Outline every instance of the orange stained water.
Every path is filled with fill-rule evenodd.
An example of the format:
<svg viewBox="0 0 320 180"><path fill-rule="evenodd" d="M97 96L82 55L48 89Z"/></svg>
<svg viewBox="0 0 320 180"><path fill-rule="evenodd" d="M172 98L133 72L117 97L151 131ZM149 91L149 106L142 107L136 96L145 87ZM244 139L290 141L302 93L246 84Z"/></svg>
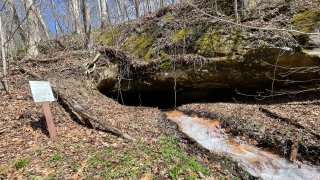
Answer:
<svg viewBox="0 0 320 180"><path fill-rule="evenodd" d="M252 175L263 179L296 180L301 179L305 180L312 179L320 180L320 167L300 163L300 167L296 164L294 164L279 156L268 151L262 150L243 141L236 137L232 137L227 134L224 129L221 128L219 120L214 119L210 120L193 116L188 116L179 111L171 111L166 112L167 118L178 124L181 131L200 144L200 145L213 152L226 154L238 162L239 165L241 166Z"/></svg>

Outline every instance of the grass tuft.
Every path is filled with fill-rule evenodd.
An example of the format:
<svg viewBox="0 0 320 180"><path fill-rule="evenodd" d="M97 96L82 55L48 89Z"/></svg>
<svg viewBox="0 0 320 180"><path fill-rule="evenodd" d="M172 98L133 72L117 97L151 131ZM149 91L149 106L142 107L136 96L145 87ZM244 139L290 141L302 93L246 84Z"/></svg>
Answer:
<svg viewBox="0 0 320 180"><path fill-rule="evenodd" d="M14 167L17 169L20 169L26 166L31 162L31 158L29 157L25 157L21 158L14 163Z"/></svg>

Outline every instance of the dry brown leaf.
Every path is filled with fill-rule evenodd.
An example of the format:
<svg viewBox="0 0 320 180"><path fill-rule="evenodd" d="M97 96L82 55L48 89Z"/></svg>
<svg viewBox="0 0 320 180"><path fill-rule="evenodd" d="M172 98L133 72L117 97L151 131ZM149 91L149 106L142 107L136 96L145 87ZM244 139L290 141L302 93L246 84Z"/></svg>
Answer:
<svg viewBox="0 0 320 180"><path fill-rule="evenodd" d="M141 179L139 180L151 180L152 178L152 174L150 173L145 173Z"/></svg>
<svg viewBox="0 0 320 180"><path fill-rule="evenodd" d="M72 177L72 180L78 180L79 179L79 175L78 174L74 174Z"/></svg>

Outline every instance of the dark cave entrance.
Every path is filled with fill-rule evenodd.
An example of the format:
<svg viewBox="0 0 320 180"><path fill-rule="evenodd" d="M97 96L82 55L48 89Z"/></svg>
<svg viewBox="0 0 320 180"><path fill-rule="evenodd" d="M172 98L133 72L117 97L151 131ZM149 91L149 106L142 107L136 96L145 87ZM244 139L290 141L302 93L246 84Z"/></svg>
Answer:
<svg viewBox="0 0 320 180"><path fill-rule="evenodd" d="M236 89L228 89L194 90L178 90L176 94L176 99L175 94L173 90L160 91L136 92L121 92L121 94L116 92L114 93L103 93L107 96L117 101L121 104L129 106L157 107L160 109L170 109L175 108L175 98L176 100L176 108L184 104L195 103L203 103L226 102L248 102L257 101L253 98L238 94L237 91L242 93L249 94L255 94L261 90L255 89L240 89L234 90Z"/></svg>

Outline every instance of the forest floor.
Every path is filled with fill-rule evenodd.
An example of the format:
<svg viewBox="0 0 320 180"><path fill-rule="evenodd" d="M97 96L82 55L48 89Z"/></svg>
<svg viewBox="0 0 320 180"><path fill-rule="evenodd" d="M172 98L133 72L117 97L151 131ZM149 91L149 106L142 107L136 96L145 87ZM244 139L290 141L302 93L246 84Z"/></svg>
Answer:
<svg viewBox="0 0 320 180"><path fill-rule="evenodd" d="M57 129L58 139L55 143L50 141L41 105L34 103L32 97L28 81L36 79L26 73L21 72L17 67L11 68L9 79L10 89L10 95L6 94L0 85L0 179L99 179L103 178L118 179L174 179L178 178L189 179L220 179L224 177L244 177L245 173L231 160L226 157L214 154L202 149L180 132L175 124L167 120L163 112L156 108L124 106L100 93L91 85L90 80L84 74L83 63L94 58L84 51L60 51L36 59L20 62L19 66L39 75L49 81L65 95L75 101L90 114L104 120L106 124L128 134L136 140L129 141L106 132L99 131L75 120L73 116L57 101L52 103L51 107ZM194 112L202 116L218 116L226 128L245 139L254 139L251 143L260 146L268 146L284 156L289 155L293 147L298 147L299 153L293 159L309 160L315 164L319 164L319 107L320 101L318 96L313 94L294 101L283 101L259 104L221 103L189 104L178 108L186 112ZM263 108L283 118L271 116L263 112ZM59 101L59 95L55 96ZM297 142L299 146L294 146Z"/></svg>
<svg viewBox="0 0 320 180"><path fill-rule="evenodd" d="M221 157L225 162L229 161L226 157L215 156L196 147L179 133L176 126L167 120L162 112L156 108L136 107L123 106L99 93L89 85L83 74L82 64L89 56L81 51L73 52L58 52L49 56L40 57L36 60L29 60L19 65L22 67L40 75L62 90L68 96L77 102L92 115L97 116L113 126L135 138L135 141L128 141L109 133L96 130L76 121L57 101L50 104L57 130L58 138L57 142L52 142L49 137L44 116L41 105L33 102L29 85L29 81L35 78L16 69L11 69L9 77L10 92L8 96L0 85L0 179L99 179L103 178L120 179L153 179L184 178L193 179L198 178L213 179L227 177L240 176L230 170L221 167ZM230 167L234 162L230 162Z"/></svg>
<svg viewBox="0 0 320 180"><path fill-rule="evenodd" d="M84 63L92 60L94 56L83 50L75 50L80 49L72 40L63 45L71 49L63 50L55 47L49 51L44 47L40 50L47 51L47 55L42 55L34 59L10 62L9 77L10 94L6 94L0 82L0 179L146 179L248 179L248 175L233 161L227 157L206 151L179 131L178 126L166 118L164 113L157 108L124 106L114 100L103 95L92 86L91 79L85 75ZM222 125L235 135L256 146L269 148L275 152L292 160L304 160L320 166L320 111L319 107L320 99L319 93L275 100L269 102L243 103L197 103L183 105L177 109L187 113L195 113L200 116L220 118ZM29 84L29 80L40 80L27 73L21 71L19 67L23 68L42 77L42 80L47 80L66 97L77 103L90 115L103 120L106 125L113 127L133 137L135 141L130 141L107 132L101 131L79 122L68 109L61 105L60 96L56 94L57 101L50 104L57 130L58 138L57 142L52 142L49 137L43 112L41 105L33 102ZM275 23L289 22L282 16L266 23L260 16L247 25L266 27ZM317 2L309 1L310 7L315 7ZM306 1L300 1L295 6L302 6Z"/></svg>

